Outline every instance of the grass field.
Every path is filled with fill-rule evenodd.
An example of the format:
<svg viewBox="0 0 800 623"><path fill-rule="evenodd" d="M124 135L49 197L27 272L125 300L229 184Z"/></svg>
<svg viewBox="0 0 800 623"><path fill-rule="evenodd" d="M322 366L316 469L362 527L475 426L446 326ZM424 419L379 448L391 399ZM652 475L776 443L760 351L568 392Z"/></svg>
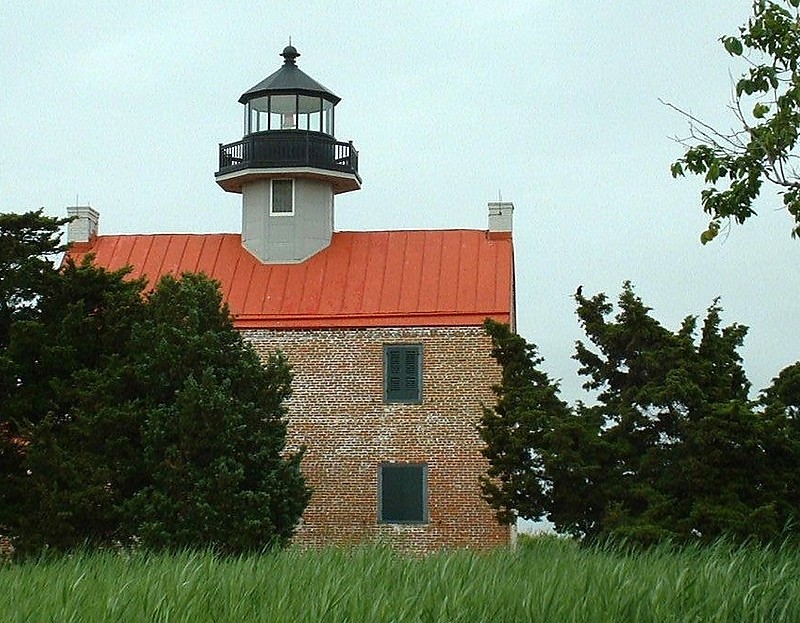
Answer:
<svg viewBox="0 0 800 623"><path fill-rule="evenodd" d="M788 547L772 549L727 547L693 548L677 552L664 548L634 554L611 548L581 548L566 540L532 538L515 550L484 552L453 551L421 558L405 557L384 548L314 551L287 550L283 552L226 559L202 552L167 555L89 553L0 566L0 622L80 622L85 621L258 622L477 622L481 621L604 622L759 622L800 622L800 550Z"/></svg>

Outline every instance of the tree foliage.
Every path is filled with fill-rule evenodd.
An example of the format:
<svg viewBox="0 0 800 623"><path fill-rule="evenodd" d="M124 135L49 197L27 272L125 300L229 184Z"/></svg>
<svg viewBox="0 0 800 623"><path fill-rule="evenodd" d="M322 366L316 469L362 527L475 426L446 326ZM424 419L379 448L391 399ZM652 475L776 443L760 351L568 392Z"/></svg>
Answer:
<svg viewBox="0 0 800 623"><path fill-rule="evenodd" d="M136 521L132 531L150 547L212 545L229 552L287 543L310 497L300 470L301 453L284 453L286 430L284 400L289 396L291 376L286 359L276 354L264 364L233 327L216 283L202 276L186 274L179 280L165 276L147 299L148 317L134 330L131 362L139 388L132 408L147 415L142 430L145 480L125 508ZM152 344L147 353L139 349Z"/></svg>
<svg viewBox="0 0 800 623"><path fill-rule="evenodd" d="M771 487L779 493L776 500L776 511L781 518L791 518L795 521L800 521L800 456L800 362L796 362L782 370L772 381L769 387L762 392L759 398L759 406L764 418L768 433L768 445L764 448L769 460L769 467L772 478Z"/></svg>
<svg viewBox="0 0 800 623"><path fill-rule="evenodd" d="M37 549L46 545L61 549L84 542L107 542L116 536L119 513L115 509L120 491L102 448L117 441L120 449L128 447L121 421L111 406L124 400L129 387L117 382L113 404L104 403L99 389L121 373L123 354L129 345L131 328L143 314L142 282L124 280L124 272L108 273L87 263L78 266L70 262L39 296L35 317L13 323L6 357L13 365L14 384L7 396L2 420L17 444L18 469L7 473L8 491L17 491L15 499L4 498L5 522L20 539L21 549ZM98 412L110 417L91 426L90 415Z"/></svg>
<svg viewBox="0 0 800 623"><path fill-rule="evenodd" d="M494 408L484 407L478 433L486 444L484 454L491 464L486 475L480 479L484 497L496 511L501 522L512 523L516 517L540 517L547 511L548 494L552 486L546 458L539 453L531 452L531 448L544 448L548 433L552 430L551 420L565 418L567 406L558 396L558 385L537 367L544 361L537 354L536 347L527 343L507 326L487 318L485 328L493 343L492 355L502 367L502 383L492 388L498 400Z"/></svg>
<svg viewBox="0 0 800 623"><path fill-rule="evenodd" d="M284 544L290 538L310 496L299 467L302 452L287 452L284 400L289 394L291 376L287 361L277 354L263 363L234 328L216 283L199 274L164 278L148 293L142 280L128 280L126 271L107 272L86 259L79 265L71 261L38 284L32 312L12 319L8 343L0 352L7 373L0 425L0 533L13 534L19 550L36 551L44 547L66 549L86 543L104 545L136 542L154 548L200 546L235 552ZM55 237L59 222L43 223Z"/></svg>
<svg viewBox="0 0 800 623"><path fill-rule="evenodd" d="M618 301L619 311L612 320L613 307L602 293L590 299L577 296L577 313L590 344L577 342L575 357L580 364L579 373L588 377L584 387L597 393L597 404L578 409L591 428L591 437L603 446L603 461L596 486L605 493L599 504L593 506L580 530L590 536L600 533L619 533L639 539L697 535L712 539L727 530L721 525L701 525L723 494L727 477L719 475L713 482L707 478L713 469L723 472L732 465L724 460L728 441L721 436L747 405L748 384L737 352L747 329L737 325L720 329L720 309L715 301L709 309L696 343L697 319L689 316L676 333L668 330L650 315L650 311L627 283ZM720 456L708 452L710 443L720 444ZM712 459L721 460L723 464L711 465Z"/></svg>
<svg viewBox="0 0 800 623"><path fill-rule="evenodd" d="M59 228L66 223L68 219L57 219L44 216L42 209L24 214L0 214L0 347L7 347L12 319L29 310L47 282L55 276L54 263L59 255L66 249L60 242Z"/></svg>
<svg viewBox="0 0 800 623"><path fill-rule="evenodd" d="M738 125L729 132L719 131L673 106L690 119L690 137L682 141L687 149L683 156L672 165L671 171L674 178L689 173L703 176L707 186L700 194L703 210L711 216L708 228L700 237L704 245L717 235L723 222L735 221L740 224L755 214L753 204L766 182L774 186L782 197L783 205L793 219L792 236L800 237L800 176L796 167L798 133L800 129L800 72L798 68L800 53L800 0L753 0L752 15L737 35L723 36L720 40L729 55L744 58L749 64L749 69L736 82L732 108Z"/></svg>
<svg viewBox="0 0 800 623"><path fill-rule="evenodd" d="M615 309L603 293L590 298L576 295L577 313L588 340L577 342L575 357L594 401L569 409L559 400L542 400L542 387L554 387L544 376L514 374L514 370L530 370L542 361L521 337L490 327L496 356L503 369L503 382L497 390L498 406L484 415L482 430L491 467L483 490L505 520L515 515L536 520L547 517L560 532L591 539L614 535L645 543L665 539L710 541L723 535L740 540L775 538L800 510L796 471L800 453L796 408L800 379L797 366L785 370L763 394L761 407L748 401L749 384L738 352L747 331L742 325L722 326L719 302L711 304L703 320L688 316L677 331L669 331L650 315L650 310L626 282ZM505 357L504 344L514 344L514 358Z"/></svg>
<svg viewBox="0 0 800 623"><path fill-rule="evenodd" d="M24 214L0 214L0 533L8 515L9 506L8 501L19 501L23 488L9 480L9 474L20 471L22 458L18 424L13 415L12 403L15 399L19 376L18 363L9 350L13 322L34 318L38 312L35 304L42 293L56 278L55 261L64 248L60 243L59 229L66 221L44 216L42 209Z"/></svg>

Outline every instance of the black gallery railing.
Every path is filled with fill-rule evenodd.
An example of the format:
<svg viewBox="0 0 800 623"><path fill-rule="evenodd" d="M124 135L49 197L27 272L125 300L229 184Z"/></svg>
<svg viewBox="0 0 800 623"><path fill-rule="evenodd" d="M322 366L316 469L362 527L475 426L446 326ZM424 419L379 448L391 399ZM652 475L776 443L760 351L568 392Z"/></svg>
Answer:
<svg viewBox="0 0 800 623"><path fill-rule="evenodd" d="M358 175L358 153L352 143L341 142L326 134L301 130L280 130L252 134L234 143L219 146L219 175L250 168L302 167L306 166Z"/></svg>

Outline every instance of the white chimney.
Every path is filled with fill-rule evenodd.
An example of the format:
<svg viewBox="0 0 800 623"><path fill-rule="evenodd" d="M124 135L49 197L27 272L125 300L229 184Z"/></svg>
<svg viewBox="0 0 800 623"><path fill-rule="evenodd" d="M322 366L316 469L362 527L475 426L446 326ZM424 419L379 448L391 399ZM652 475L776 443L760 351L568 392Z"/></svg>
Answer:
<svg viewBox="0 0 800 623"><path fill-rule="evenodd" d="M98 234L99 212L88 206L70 206L66 208L68 217L75 218L67 225L67 243L84 243L89 242Z"/></svg>
<svg viewBox="0 0 800 623"><path fill-rule="evenodd" d="M513 227L513 217L514 205L510 202L488 202L488 230L490 234L496 233L511 234Z"/></svg>

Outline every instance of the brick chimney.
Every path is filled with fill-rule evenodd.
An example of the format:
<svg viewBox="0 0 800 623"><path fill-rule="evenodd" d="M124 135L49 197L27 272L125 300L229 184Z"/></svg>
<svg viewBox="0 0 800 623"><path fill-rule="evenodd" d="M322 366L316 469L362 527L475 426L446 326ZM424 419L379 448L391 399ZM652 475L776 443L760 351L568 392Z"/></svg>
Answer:
<svg viewBox="0 0 800 623"><path fill-rule="evenodd" d="M513 217L514 205L510 202L488 202L488 232L489 238L510 238L513 227Z"/></svg>
<svg viewBox="0 0 800 623"><path fill-rule="evenodd" d="M67 206L67 216L75 219L69 223L67 229L67 243L88 243L98 234L99 213L89 206Z"/></svg>

